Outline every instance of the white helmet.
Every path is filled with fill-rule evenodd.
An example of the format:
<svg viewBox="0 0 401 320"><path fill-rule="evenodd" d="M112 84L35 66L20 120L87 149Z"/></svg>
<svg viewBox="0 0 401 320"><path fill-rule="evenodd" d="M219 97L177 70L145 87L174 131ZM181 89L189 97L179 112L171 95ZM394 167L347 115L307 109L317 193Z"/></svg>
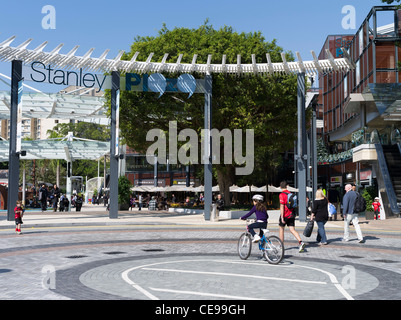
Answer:
<svg viewBox="0 0 401 320"><path fill-rule="evenodd" d="M264 197L261 195L255 195L251 198L254 200L261 201L263 201Z"/></svg>

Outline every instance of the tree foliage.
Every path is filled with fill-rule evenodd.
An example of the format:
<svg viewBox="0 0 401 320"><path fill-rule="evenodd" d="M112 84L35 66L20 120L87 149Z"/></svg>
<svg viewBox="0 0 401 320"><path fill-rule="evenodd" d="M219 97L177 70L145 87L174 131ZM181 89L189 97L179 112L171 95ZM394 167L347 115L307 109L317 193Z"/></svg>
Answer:
<svg viewBox="0 0 401 320"><path fill-rule="evenodd" d="M276 168L280 163L280 153L292 148L297 127L296 106L296 76L282 75L246 75L239 78L235 75L213 74L212 123L212 127L221 130L227 128L231 130L238 129L253 129L255 137L255 166L257 174L269 172L265 169ZM281 62L281 48L275 39L268 43L260 32L238 33L228 26L215 30L207 21L197 29L177 28L170 30L164 25L156 37L136 37L130 51L122 57L129 61L136 52L140 52L137 60L145 60L150 53L154 53L153 61L160 61L165 53L169 53L169 61L175 62L180 54L183 54L182 62L190 63L194 54L197 54L197 63L206 63L208 55L212 54L212 63L221 63L223 54L227 57L226 63L237 63L237 55L241 54L241 63L251 63L251 55L255 53L257 63L266 62L266 53L270 54L272 62ZM167 93L158 99L158 93L131 92L123 91L121 95L120 110L120 129L125 142L136 151L144 153L153 142L146 142L146 134L150 129L158 128L168 133L169 120L177 120L178 131L188 127L199 132L204 126L204 94L194 94L189 100L184 93ZM229 185L235 183L234 164L230 165L215 165L220 189L227 190ZM288 61L294 60L291 52L285 52ZM168 78L178 77L178 74L164 74ZM266 183L269 178L264 174ZM196 79L202 76L194 74Z"/></svg>

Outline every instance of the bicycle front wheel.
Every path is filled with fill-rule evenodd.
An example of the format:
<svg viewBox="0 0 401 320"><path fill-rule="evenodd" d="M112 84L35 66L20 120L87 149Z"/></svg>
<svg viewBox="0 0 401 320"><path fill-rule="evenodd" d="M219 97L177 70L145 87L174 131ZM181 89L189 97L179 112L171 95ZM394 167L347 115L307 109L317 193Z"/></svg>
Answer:
<svg viewBox="0 0 401 320"><path fill-rule="evenodd" d="M277 264L281 262L284 256L284 246L281 240L276 236L269 236L263 244L263 247L264 255L267 261L272 264Z"/></svg>
<svg viewBox="0 0 401 320"><path fill-rule="evenodd" d="M239 257L243 260L245 260L250 256L252 245L251 237L249 233L243 233L240 237L238 241L238 253Z"/></svg>

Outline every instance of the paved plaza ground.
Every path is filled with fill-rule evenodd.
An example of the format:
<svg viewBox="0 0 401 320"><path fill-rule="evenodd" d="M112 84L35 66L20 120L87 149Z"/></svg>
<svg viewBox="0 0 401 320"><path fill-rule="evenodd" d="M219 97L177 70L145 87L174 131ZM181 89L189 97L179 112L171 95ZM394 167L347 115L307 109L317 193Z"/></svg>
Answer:
<svg viewBox="0 0 401 320"><path fill-rule="evenodd" d="M361 227L366 243L358 243L355 232L351 227L351 241L342 243L343 221L329 221L326 225L329 245L320 247L315 241L317 227L309 239L301 235L305 224L297 221L297 230L307 244L305 252L299 254L297 242L287 229L285 235L285 257L280 265L271 265L261 258L255 245L249 260L241 261L236 253L237 240L245 228L244 222L238 220L204 221L203 216L198 214L180 214L163 211L150 212L146 209L139 211L120 211L118 219L109 219L106 210L100 206L85 205L82 212L56 213L26 212L21 235L15 234L14 222L7 221L5 212L0 212L0 300L30 300L34 299L57 300L123 300L128 299L151 300L244 300L248 299L357 300L401 300L401 219L392 219L381 221L368 221L361 219ZM278 235L278 211L270 211L269 229L272 234Z"/></svg>

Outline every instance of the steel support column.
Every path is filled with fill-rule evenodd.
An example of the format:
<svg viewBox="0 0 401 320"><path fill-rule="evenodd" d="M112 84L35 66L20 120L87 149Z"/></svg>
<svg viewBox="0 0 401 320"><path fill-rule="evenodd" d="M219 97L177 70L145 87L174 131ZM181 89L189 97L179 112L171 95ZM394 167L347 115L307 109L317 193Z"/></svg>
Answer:
<svg viewBox="0 0 401 320"><path fill-rule="evenodd" d="M205 103L204 112L205 116L204 123L205 132L204 141L204 156L203 154L204 164L204 220L210 220L212 201L212 145L211 140L212 118L212 75L205 75Z"/></svg>
<svg viewBox="0 0 401 320"><path fill-rule="evenodd" d="M305 122L305 103L306 90L305 81L305 73L297 73L297 103L298 125L297 153L296 158L297 170L298 198L298 207L299 217L300 221L306 221L306 177L306 169L307 147L307 140Z"/></svg>
<svg viewBox="0 0 401 320"><path fill-rule="evenodd" d="M110 192L109 203L109 219L118 219L118 182L119 162L118 153L116 150L117 140L116 142L117 134L117 108L119 103L118 98L119 100L120 78L120 73L117 71L112 71L111 75L112 77L111 100L111 129L110 152L110 179L109 188Z"/></svg>
<svg viewBox="0 0 401 320"><path fill-rule="evenodd" d="M9 165L8 188L7 211L7 221L14 221L14 208L18 199L19 188L20 155L17 151L17 128L18 106L18 98L19 84L22 79L22 61L16 60L12 60L11 83L11 96L10 119L9 153Z"/></svg>
<svg viewBox="0 0 401 320"><path fill-rule="evenodd" d="M317 102L315 98L312 103L312 116L311 137L311 151L312 157L311 155L312 162L311 160L312 172L312 198L310 199L314 199L317 189L318 172L317 169L317 109Z"/></svg>

